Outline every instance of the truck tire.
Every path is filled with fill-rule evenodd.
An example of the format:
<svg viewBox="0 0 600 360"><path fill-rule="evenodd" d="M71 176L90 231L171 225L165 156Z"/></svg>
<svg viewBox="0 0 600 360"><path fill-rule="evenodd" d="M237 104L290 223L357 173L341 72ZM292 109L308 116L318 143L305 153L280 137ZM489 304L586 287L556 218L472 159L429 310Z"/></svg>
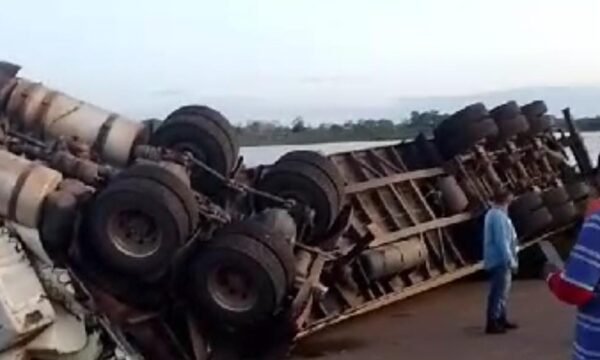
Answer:
<svg viewBox="0 0 600 360"><path fill-rule="evenodd" d="M560 205L549 207L550 212L554 221L554 225L565 225L570 223L576 218L578 213L576 208L573 202L569 201Z"/></svg>
<svg viewBox="0 0 600 360"><path fill-rule="evenodd" d="M421 156L424 160L425 168L438 167L443 165L443 158L438 149L433 142L429 141L424 133L419 133L419 135L415 138L414 143Z"/></svg>
<svg viewBox="0 0 600 360"><path fill-rule="evenodd" d="M509 101L496 107L490 110L490 114L496 121L507 120L513 119L521 115L522 115L521 111L518 105L515 101Z"/></svg>
<svg viewBox="0 0 600 360"><path fill-rule="evenodd" d="M521 107L521 112L528 118L535 118L544 115L548 110L547 106L544 101L540 100L537 100L532 102Z"/></svg>
<svg viewBox="0 0 600 360"><path fill-rule="evenodd" d="M44 248L54 261L61 260L66 260L67 254L75 233L75 225L79 214L78 209L78 203L76 197L71 193L65 190L59 190L49 194L44 201L42 209L42 220L39 230L41 242Z"/></svg>
<svg viewBox="0 0 600 360"><path fill-rule="evenodd" d="M518 217L513 219L516 230L519 237L528 237L536 234L548 227L552 224L553 220L551 212L546 207L542 207L538 209L525 214L522 214Z"/></svg>
<svg viewBox="0 0 600 360"><path fill-rule="evenodd" d="M542 192L542 198L545 205L550 208L559 205L561 205L569 201L569 195L564 187L556 187L552 188L546 190Z"/></svg>
<svg viewBox="0 0 600 360"><path fill-rule="evenodd" d="M475 103L467 106L456 113L458 118L461 118L463 122L479 121L485 118L489 118L490 116L489 112L483 103L479 102L480 103Z"/></svg>
<svg viewBox="0 0 600 360"><path fill-rule="evenodd" d="M474 145L478 142L486 138L494 137L498 135L499 130L496 124L492 118L485 118L481 120L474 123L466 129L469 136L465 145L469 145L467 146L470 147Z"/></svg>
<svg viewBox="0 0 600 360"><path fill-rule="evenodd" d="M187 237L189 220L185 208L175 194L163 185L148 179L127 178L114 181L98 195L91 205L86 221L87 234L86 239L96 255L106 267L117 273L141 277L152 276L163 271L168 267L173 256Z"/></svg>
<svg viewBox="0 0 600 360"><path fill-rule="evenodd" d="M589 197L591 193L591 187L585 182L582 181L570 183L565 185L565 188L571 200L576 201L583 199L585 199Z"/></svg>
<svg viewBox="0 0 600 360"><path fill-rule="evenodd" d="M191 281L189 288L194 302L192 306L204 317L208 317L216 327L227 330L237 330L251 327L258 328L277 311L286 294L285 271L276 257L264 244L249 237L239 234L225 234L214 238L198 251L191 260L189 274Z"/></svg>
<svg viewBox="0 0 600 360"><path fill-rule="evenodd" d="M462 129L463 131L466 125L471 123L478 122L491 116L483 103L474 103L454 113L439 124L434 131L434 133L439 132L441 136L444 133L457 133Z"/></svg>
<svg viewBox="0 0 600 360"><path fill-rule="evenodd" d="M539 208L543 206L543 200L540 193L532 191L521 195L512 202L509 207L509 212L511 215L511 217L519 217L523 214L526 214Z"/></svg>
<svg viewBox="0 0 600 360"><path fill-rule="evenodd" d="M412 144L409 144L404 147L402 153L403 158L403 162L407 170L416 170L429 168L426 164L426 160L424 159L423 155L417 145L413 142Z"/></svg>
<svg viewBox="0 0 600 360"><path fill-rule="evenodd" d="M314 231L317 236L326 233L339 213L341 206L338 196L338 192L335 187L327 177L320 171L314 167L303 162L294 161L276 162L259 180L256 187L259 189L281 197L292 199L311 208L314 212ZM257 198L257 207L262 210L270 206L270 202L262 198Z"/></svg>
<svg viewBox="0 0 600 360"><path fill-rule="evenodd" d="M229 178L237 156L232 150L235 146L231 142L229 138L213 118L187 113L182 113L175 115L170 115L151 137L150 141L152 145L164 147L179 151L188 151L201 161L224 177ZM192 174L192 186L199 191L213 196L221 187L221 182L213 176L200 169L196 169Z"/></svg>
<svg viewBox="0 0 600 360"><path fill-rule="evenodd" d="M491 113L499 129L499 137L504 140L512 138L529 130L529 124L526 118L521 114L520 109L516 102L510 101L491 110Z"/></svg>
<svg viewBox="0 0 600 360"><path fill-rule="evenodd" d="M175 118L181 115L194 115L203 117L209 119L217 125L226 135L231 148L231 152L234 156L234 164L239 154L239 142L233 128L230 123L219 111L204 105L187 105L179 108L174 111L167 117L166 122L171 118Z"/></svg>
<svg viewBox="0 0 600 360"><path fill-rule="evenodd" d="M289 242L286 235L282 236L283 234L276 229L269 226L271 224L263 224L255 219L251 218L245 220L228 224L219 230L216 234L217 237L225 237L228 235L243 235L263 244L271 251L278 260L285 273L287 288L290 288L294 282L296 273L295 258L293 250L293 244ZM295 237L295 227L293 237Z"/></svg>
<svg viewBox="0 0 600 360"><path fill-rule="evenodd" d="M435 140L441 154L448 159L465 152L484 139L494 137L498 134L498 128L492 118L485 118L478 121L468 122L461 126L440 128L435 132Z"/></svg>
<svg viewBox="0 0 600 360"><path fill-rule="evenodd" d="M298 150L289 152L280 157L277 162L280 163L288 161L295 161L302 162L317 168L328 178L334 187L338 196L339 203L342 204L344 197L344 180L337 167L333 161L317 152L302 150Z"/></svg>
<svg viewBox="0 0 600 360"><path fill-rule="evenodd" d="M529 134L534 135L542 133L547 131L551 129L555 122L554 116L548 115L542 115L537 117L528 117L529 127Z"/></svg>
<svg viewBox="0 0 600 360"><path fill-rule="evenodd" d="M148 179L156 182L167 188L176 195L186 210L187 217L190 221L188 225L188 234L191 234L197 227L199 219L199 206L195 199L194 193L186 181L172 171L158 164L146 162L147 163L137 163L127 168L117 175L116 179L133 178Z"/></svg>
<svg viewBox="0 0 600 360"><path fill-rule="evenodd" d="M589 198L582 198L584 199L577 200L575 203L575 207L579 216L585 215L586 213L589 201Z"/></svg>

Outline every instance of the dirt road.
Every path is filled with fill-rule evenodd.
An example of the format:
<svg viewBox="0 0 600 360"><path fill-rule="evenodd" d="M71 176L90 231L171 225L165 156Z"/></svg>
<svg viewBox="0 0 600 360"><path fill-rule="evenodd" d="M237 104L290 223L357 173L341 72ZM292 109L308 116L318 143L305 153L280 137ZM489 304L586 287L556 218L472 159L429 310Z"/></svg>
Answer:
<svg viewBox="0 0 600 360"><path fill-rule="evenodd" d="M542 281L529 280L515 282L510 305L510 316L521 325L520 329L505 335L484 335L482 327L486 287L485 283L472 281L448 286L371 314L340 325L306 340L295 350L294 360L307 359L336 360L436 360L440 359L475 360L569 360L574 315L574 311L553 299Z"/></svg>

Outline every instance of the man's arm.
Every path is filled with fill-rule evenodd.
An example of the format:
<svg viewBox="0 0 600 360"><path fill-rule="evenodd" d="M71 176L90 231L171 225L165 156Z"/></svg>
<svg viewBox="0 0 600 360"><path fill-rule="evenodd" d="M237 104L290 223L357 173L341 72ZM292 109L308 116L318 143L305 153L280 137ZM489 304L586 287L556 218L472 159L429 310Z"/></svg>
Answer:
<svg viewBox="0 0 600 360"><path fill-rule="evenodd" d="M548 286L554 295L560 300L568 304L580 307L585 305L595 297L593 292L571 283L563 279L563 272L554 272L549 275L547 279Z"/></svg>
<svg viewBox="0 0 600 360"><path fill-rule="evenodd" d="M547 281L551 291L556 295L558 299L572 305L581 306L585 305L595 297L594 291L600 279L600 213L596 213L588 218L584 223L581 230L576 243L571 252L564 272L554 272L548 276Z"/></svg>

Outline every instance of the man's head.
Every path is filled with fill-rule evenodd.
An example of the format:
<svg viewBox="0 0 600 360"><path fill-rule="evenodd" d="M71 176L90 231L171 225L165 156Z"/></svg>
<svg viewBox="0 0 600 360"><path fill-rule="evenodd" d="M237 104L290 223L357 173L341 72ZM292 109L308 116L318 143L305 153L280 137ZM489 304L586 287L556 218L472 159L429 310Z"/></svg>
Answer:
<svg viewBox="0 0 600 360"><path fill-rule="evenodd" d="M513 196L511 192L504 188L498 188L494 193L492 200L495 205L502 208L507 209L513 198Z"/></svg>

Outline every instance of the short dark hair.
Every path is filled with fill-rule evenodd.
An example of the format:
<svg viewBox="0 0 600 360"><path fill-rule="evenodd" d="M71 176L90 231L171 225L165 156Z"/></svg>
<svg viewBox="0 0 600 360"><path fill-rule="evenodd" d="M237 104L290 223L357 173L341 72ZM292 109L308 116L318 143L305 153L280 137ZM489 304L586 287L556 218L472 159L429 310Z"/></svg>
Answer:
<svg viewBox="0 0 600 360"><path fill-rule="evenodd" d="M512 196L512 194L508 189L504 188L499 188L495 190L495 191L492 198L492 201L497 204L503 204L509 201Z"/></svg>

